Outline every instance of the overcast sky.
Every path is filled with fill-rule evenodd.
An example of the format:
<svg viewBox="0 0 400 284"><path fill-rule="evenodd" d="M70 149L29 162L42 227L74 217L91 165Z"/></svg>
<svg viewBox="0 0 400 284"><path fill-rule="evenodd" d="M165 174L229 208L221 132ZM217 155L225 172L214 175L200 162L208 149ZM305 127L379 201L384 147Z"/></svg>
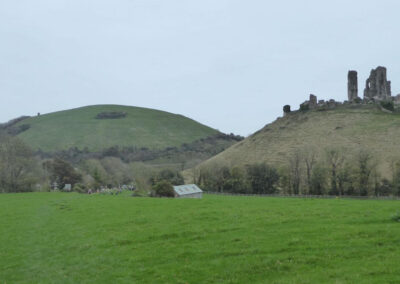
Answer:
<svg viewBox="0 0 400 284"><path fill-rule="evenodd" d="M321 1L275 0L141 0L0 0L0 122L22 115L31 115L95 104L119 104L154 108L184 115L222 131L248 135L281 116L283 104L291 104L293 110L312 93L323 99L345 100L347 96L347 70L352 69L359 70L359 89L361 93L371 68L381 65L388 67L388 76L392 83L393 95L400 93L400 0Z"/></svg>

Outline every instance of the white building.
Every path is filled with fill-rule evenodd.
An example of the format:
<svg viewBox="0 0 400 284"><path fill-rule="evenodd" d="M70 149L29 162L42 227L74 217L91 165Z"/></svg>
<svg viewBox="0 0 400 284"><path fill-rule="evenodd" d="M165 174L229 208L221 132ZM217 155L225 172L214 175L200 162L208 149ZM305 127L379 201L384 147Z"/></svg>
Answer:
<svg viewBox="0 0 400 284"><path fill-rule="evenodd" d="M197 185L193 184L189 184L187 185L173 186L175 194L175 197L180 198L202 198L202 194L203 192Z"/></svg>
<svg viewBox="0 0 400 284"><path fill-rule="evenodd" d="M65 191L66 191L70 192L72 189L72 185L70 184L65 184L65 185L63 189Z"/></svg>

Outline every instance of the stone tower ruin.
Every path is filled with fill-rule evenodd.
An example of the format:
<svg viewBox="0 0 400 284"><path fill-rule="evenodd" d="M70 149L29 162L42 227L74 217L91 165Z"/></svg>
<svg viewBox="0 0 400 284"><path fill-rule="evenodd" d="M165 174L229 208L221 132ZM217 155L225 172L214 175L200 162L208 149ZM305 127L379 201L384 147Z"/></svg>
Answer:
<svg viewBox="0 0 400 284"><path fill-rule="evenodd" d="M348 101L353 102L351 101L355 101L358 97L358 82L357 71L353 71L353 70L348 72Z"/></svg>
<svg viewBox="0 0 400 284"><path fill-rule="evenodd" d="M369 99L382 100L386 100L391 98L391 82L387 80L387 71L385 67L380 66L375 69L372 69L369 77L366 82L366 86L364 92L364 98Z"/></svg>

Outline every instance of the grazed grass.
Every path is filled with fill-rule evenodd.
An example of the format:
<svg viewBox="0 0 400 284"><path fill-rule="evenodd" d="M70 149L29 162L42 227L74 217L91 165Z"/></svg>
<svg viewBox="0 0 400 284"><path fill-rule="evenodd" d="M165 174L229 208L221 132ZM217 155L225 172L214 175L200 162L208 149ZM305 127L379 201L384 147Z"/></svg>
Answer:
<svg viewBox="0 0 400 284"><path fill-rule="evenodd" d="M104 196L55 193L34 193L0 195L0 283L231 283L398 283L400 279L400 224L390 219L400 206L399 201L347 200L338 199L328 200L206 196L201 200L133 198L125 196Z"/></svg>
<svg viewBox="0 0 400 284"><path fill-rule="evenodd" d="M172 146L179 146L217 133L217 130L210 128L184 116L152 109L115 105L95 105L47 114L23 120L20 124L28 124L32 127L18 136L25 141L35 149L40 148L45 151L63 150L71 147L86 148L92 151L96 151L113 146L131 146L161 149ZM96 115L102 112L123 112L127 114L125 118L117 119L95 119Z"/></svg>
<svg viewBox="0 0 400 284"><path fill-rule="evenodd" d="M358 154L360 150L368 150L378 162L380 171L384 177L391 177L391 163L393 159L400 159L400 149L395 141L400 140L400 113L389 114L384 112L374 105L361 105L356 108L348 107L340 107L334 110L301 112L294 113L273 122L251 136L229 148L225 151L202 163L199 167L207 167L227 165L234 166L265 162L277 166L287 163L288 157L296 150L303 151L310 148L317 153L319 161L324 159L326 150L332 148L340 150L348 157Z"/></svg>

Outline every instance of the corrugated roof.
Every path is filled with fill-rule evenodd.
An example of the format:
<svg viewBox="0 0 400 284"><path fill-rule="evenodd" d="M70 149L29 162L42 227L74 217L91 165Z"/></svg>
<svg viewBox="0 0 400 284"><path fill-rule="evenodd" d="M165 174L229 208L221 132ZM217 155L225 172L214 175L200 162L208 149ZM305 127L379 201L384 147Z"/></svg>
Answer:
<svg viewBox="0 0 400 284"><path fill-rule="evenodd" d="M189 184L187 185L173 186L175 192L179 195L183 195L190 194L199 193L203 192L197 185L193 184Z"/></svg>

